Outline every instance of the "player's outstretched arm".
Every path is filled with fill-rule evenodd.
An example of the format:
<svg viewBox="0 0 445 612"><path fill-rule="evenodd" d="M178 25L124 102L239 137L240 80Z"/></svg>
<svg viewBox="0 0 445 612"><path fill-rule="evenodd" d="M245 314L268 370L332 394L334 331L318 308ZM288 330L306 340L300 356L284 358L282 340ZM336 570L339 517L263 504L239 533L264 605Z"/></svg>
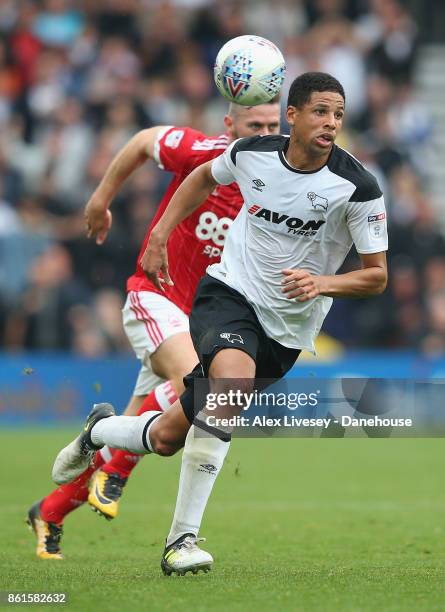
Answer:
<svg viewBox="0 0 445 612"><path fill-rule="evenodd" d="M166 128L163 126L156 126L139 132L119 151L110 164L97 188L86 205L84 213L88 238L95 238L97 244L102 244L105 240L112 223L112 217L109 208L113 199L127 178L148 159L153 159L155 144L159 131Z"/></svg>
<svg viewBox="0 0 445 612"><path fill-rule="evenodd" d="M366 297L380 294L385 290L387 282L387 275L386 252L380 252L372 254L360 255L362 268L348 273L335 275L316 276L305 270L299 269L283 269L282 290L289 299L297 299L300 303L321 295L332 297Z"/></svg>
<svg viewBox="0 0 445 612"><path fill-rule="evenodd" d="M158 288L163 290L162 283L173 284L168 272L167 247L167 242L171 233L176 226L195 211L209 195L217 185L211 171L212 161L209 161L196 168L183 182L176 191L163 214L152 231L145 251L141 260L141 265L147 277Z"/></svg>

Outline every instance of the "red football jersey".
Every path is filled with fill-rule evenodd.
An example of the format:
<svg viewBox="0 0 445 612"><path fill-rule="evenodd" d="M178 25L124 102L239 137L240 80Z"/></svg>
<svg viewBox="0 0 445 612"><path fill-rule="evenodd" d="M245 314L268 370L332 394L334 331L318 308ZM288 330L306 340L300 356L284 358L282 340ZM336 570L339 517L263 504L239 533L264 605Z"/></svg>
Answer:
<svg viewBox="0 0 445 612"><path fill-rule="evenodd" d="M165 294L158 290L146 277L140 265L140 261L145 250L151 231L164 211L177 188L194 168L220 155L228 145L228 136L224 134L216 137L210 137L190 128L169 127L159 135L155 148L155 158L161 168L173 172L174 176L161 202L157 212L147 232L138 257L136 272L127 281L127 291L151 291L163 294L188 315L198 283L209 264L219 262L228 228L241 208L243 201L238 186L234 183L227 185L218 185L214 191L194 213L178 225L171 234L167 245L170 278L175 282L173 287L165 286Z"/></svg>

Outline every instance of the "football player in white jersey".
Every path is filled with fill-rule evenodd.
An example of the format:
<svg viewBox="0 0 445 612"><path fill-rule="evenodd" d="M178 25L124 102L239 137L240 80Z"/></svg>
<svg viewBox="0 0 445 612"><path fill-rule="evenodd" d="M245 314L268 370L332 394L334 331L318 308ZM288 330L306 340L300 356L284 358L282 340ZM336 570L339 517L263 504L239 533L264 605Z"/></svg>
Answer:
<svg viewBox="0 0 445 612"><path fill-rule="evenodd" d="M383 293L387 282L386 254L387 247L386 214L382 194L375 178L351 155L334 144L342 126L345 109L345 95L342 85L328 73L304 73L293 81L289 93L287 115L291 136L257 136L237 140L218 158L195 169L180 186L152 233L141 266L158 289L171 284L166 253L168 237L177 224L194 212L218 184L238 183L244 199L243 207L228 232L222 262L209 267L197 290L190 319L190 331L200 362L185 380L186 390L167 413L148 412L139 417L109 416L109 404L94 407L80 436L59 453L52 470L56 482L63 482L65 472L73 474L73 465L82 471L91 454L104 445L134 451L172 455L182 447L186 436L194 435L197 428L211 434L202 438L203 449L212 449L217 466L202 466L218 473L229 433L209 427L203 406L195 404L194 390L197 379L207 378L211 393L251 392L257 378L280 379L292 367L302 349L313 350L316 337L335 297L366 297ZM196 545L200 525L209 494L198 473L181 469L180 487L189 494L180 496L161 565L166 574L210 567L209 555ZM353 243L360 257L361 269L344 274L336 274Z"/></svg>

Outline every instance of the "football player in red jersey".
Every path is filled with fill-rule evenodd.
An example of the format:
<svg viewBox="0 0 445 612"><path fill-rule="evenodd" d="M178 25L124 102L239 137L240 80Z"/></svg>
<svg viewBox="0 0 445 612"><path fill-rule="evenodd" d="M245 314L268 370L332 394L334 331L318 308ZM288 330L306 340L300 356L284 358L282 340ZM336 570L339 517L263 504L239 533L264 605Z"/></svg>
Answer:
<svg viewBox="0 0 445 612"><path fill-rule="evenodd" d="M196 287L209 264L219 261L226 233L243 202L237 185L218 186L195 213L178 226L172 234L168 248L169 268L175 281L174 285L165 285L165 292L159 291L146 277L140 264L152 229L164 211L177 188L193 169L221 154L233 139L247 136L277 134L280 127L280 104L275 100L270 103L252 107L231 106L224 120L227 132L212 138L188 127L159 126L143 130L136 134L115 157L85 208L85 214L88 236L96 239L97 244L103 243L112 224L111 202L125 180L148 159L154 160L160 168L173 172L174 176L162 200L142 245L135 273L127 281L128 296L123 312L124 327L134 350L142 364L132 397L125 411L126 415L137 415L147 411L166 410L183 390L183 378L199 362L189 334L188 319ZM106 447L96 453L94 459L74 481L59 487L31 508L28 515L28 522L37 535L37 555L43 559L63 559L60 548L63 520L67 514L87 501L109 520L116 516L122 490L131 471L142 456L124 451L112 451ZM188 515L192 509L194 523L201 518L217 474L222 466L230 444L216 439L194 439L192 428L185 445L180 485L175 515L169 539L173 541L186 532ZM198 480L197 485L201 492L199 504L190 510L187 498L187 487L191 479ZM183 545L193 549L194 543L187 540ZM212 560L204 558L203 566L210 566ZM204 552L195 546L198 555Z"/></svg>

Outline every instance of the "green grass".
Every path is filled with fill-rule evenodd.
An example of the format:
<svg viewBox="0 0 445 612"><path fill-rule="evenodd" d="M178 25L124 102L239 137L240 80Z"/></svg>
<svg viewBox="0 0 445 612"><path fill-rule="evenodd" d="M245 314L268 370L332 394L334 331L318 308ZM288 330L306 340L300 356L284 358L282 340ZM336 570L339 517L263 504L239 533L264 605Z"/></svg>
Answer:
<svg viewBox="0 0 445 612"><path fill-rule="evenodd" d="M37 592L66 591L70 600L66 608L85 611L245 610L385 610L443 610L445 605L445 489L443 485L444 439L337 440L328 439L235 440L212 496L201 533L209 538L206 546L216 559L212 573L168 578L161 575L159 564L164 538L169 528L176 492L180 458L147 457L135 471L125 493L120 516L110 524L84 507L66 518L63 548L66 558L63 562L43 562L34 556L34 537L24 528L23 519L28 507L52 488L49 476L53 457L60 446L70 439L70 432L36 430L32 432L3 432L0 436L2 475L0 589Z"/></svg>

